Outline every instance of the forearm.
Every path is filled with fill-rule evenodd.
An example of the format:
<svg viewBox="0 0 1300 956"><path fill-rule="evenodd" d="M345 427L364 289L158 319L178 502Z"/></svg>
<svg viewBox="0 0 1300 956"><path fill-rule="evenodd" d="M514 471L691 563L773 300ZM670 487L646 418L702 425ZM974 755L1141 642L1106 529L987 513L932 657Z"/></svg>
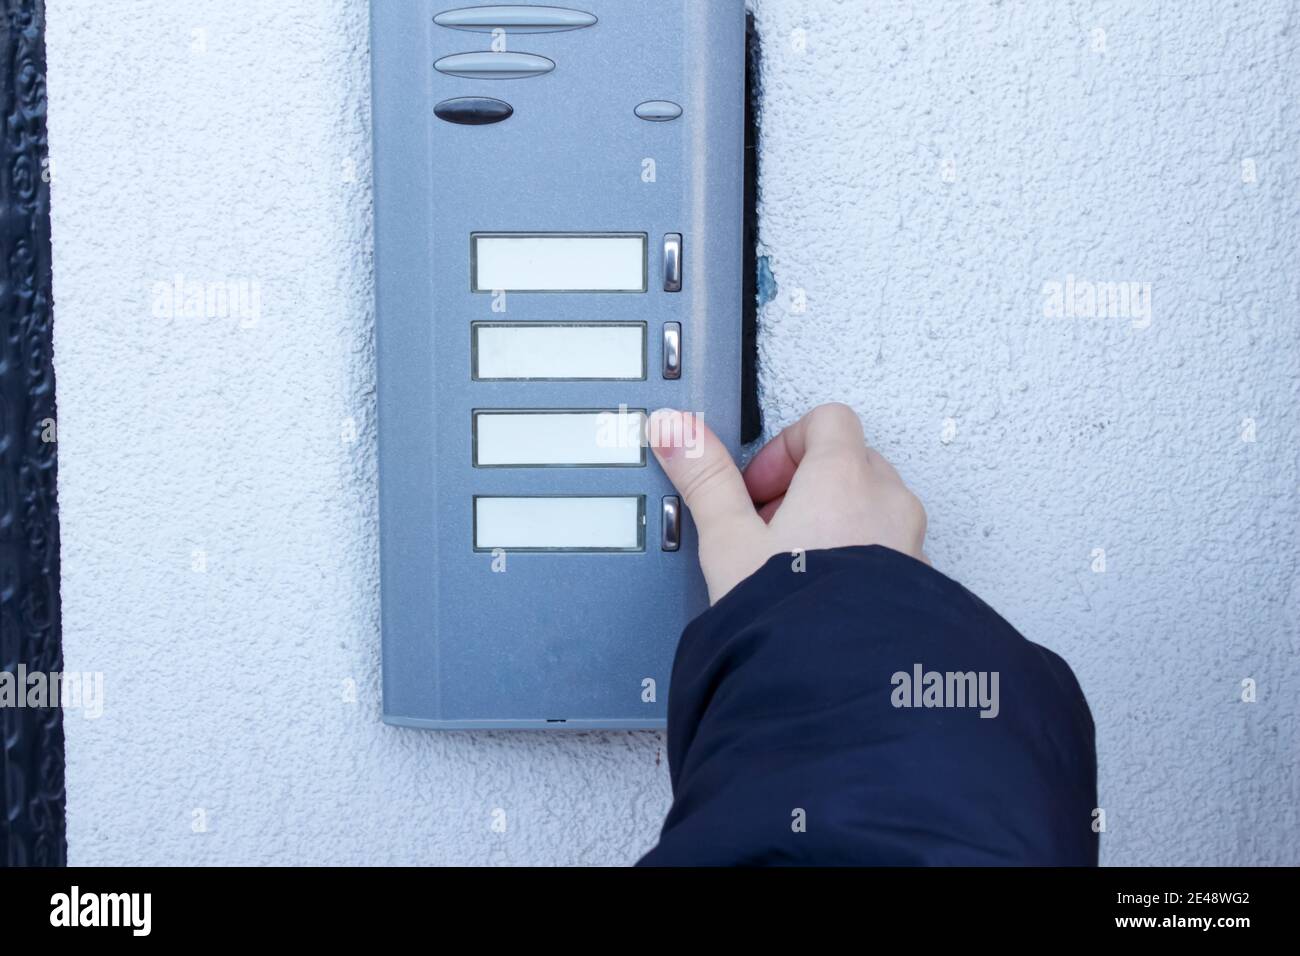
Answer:
<svg viewBox="0 0 1300 956"><path fill-rule="evenodd" d="M803 554L803 571L791 555L776 556L687 628L674 667L669 708L669 758L676 798L658 847L642 861L648 864L836 863L841 864L1096 864L1098 839L1091 827L1096 771L1092 720L1078 684L1061 658L1027 641L966 589L910 557L883 547L851 547Z"/></svg>

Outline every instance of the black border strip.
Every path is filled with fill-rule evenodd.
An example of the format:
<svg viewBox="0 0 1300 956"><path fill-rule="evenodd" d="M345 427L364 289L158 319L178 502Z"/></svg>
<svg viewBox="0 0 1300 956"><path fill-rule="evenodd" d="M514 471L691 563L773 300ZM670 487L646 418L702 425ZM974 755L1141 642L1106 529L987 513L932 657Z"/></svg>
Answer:
<svg viewBox="0 0 1300 956"><path fill-rule="evenodd" d="M759 168L756 100L759 94L761 51L753 14L748 12L745 103L743 267L742 272L741 442L747 444L756 440L762 435L762 416L758 393L757 303L757 246L758 242L757 197Z"/></svg>
<svg viewBox="0 0 1300 956"><path fill-rule="evenodd" d="M3 115L6 126L0 163L0 445L0 670L12 674L9 706L0 698L0 794L4 812L0 824L0 861L9 866L61 866L66 864L63 724L58 700L42 707L14 706L21 672L62 673L55 385L52 352L52 287L50 228L50 196L46 120L45 0L4 0Z"/></svg>

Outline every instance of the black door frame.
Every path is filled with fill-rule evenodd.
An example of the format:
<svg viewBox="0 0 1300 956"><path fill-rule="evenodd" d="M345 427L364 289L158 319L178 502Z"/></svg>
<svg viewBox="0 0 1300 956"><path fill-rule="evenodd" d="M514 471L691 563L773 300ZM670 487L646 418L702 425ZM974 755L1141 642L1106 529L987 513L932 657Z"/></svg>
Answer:
<svg viewBox="0 0 1300 956"><path fill-rule="evenodd" d="M0 562L0 671L9 672L12 689L21 673L62 673L55 394L52 343L50 188L46 124L45 0L3 0L5 21L0 70L0 116L5 121L0 154ZM40 707L17 706L11 701L0 708L0 865L58 866L66 864L63 723L59 700Z"/></svg>

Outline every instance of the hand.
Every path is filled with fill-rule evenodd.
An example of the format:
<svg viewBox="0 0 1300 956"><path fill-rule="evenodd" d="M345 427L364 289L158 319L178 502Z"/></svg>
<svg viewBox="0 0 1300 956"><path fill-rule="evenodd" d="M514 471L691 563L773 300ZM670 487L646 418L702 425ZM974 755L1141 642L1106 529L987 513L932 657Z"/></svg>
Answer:
<svg viewBox="0 0 1300 956"><path fill-rule="evenodd" d="M695 414L663 409L651 416L649 435L654 453L691 512L699 534L699 557L712 604L761 567L772 555L856 545L880 544L928 563L923 548L927 517L920 502L882 455L867 446L857 413L841 403L818 406L759 450L742 475L718 437Z"/></svg>

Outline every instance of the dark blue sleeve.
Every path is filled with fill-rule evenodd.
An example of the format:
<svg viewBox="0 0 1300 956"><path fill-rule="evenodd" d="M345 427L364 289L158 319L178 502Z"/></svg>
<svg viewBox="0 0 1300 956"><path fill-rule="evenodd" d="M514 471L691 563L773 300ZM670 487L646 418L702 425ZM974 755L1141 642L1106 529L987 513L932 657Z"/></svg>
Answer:
<svg viewBox="0 0 1300 956"><path fill-rule="evenodd" d="M642 865L1093 865L1097 863L1095 730L1085 698L1067 663L1051 651L1030 642L969 591L921 562L886 548L874 546L808 552L801 572L790 555L775 557L687 627L677 650L669 698L668 754L674 799L657 847L643 858Z"/></svg>

